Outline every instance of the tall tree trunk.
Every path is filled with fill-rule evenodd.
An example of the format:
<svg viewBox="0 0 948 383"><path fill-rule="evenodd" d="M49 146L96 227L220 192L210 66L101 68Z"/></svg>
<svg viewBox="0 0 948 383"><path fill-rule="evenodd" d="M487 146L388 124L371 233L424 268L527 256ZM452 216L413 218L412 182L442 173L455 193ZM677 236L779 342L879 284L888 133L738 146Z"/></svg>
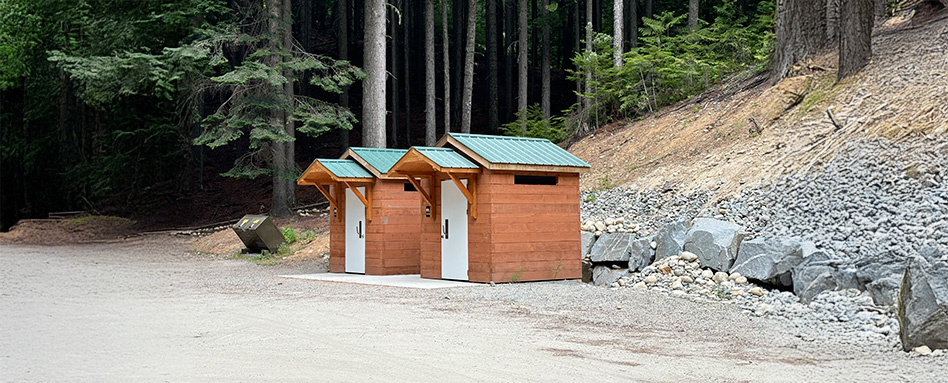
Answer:
<svg viewBox="0 0 948 383"><path fill-rule="evenodd" d="M614 15L613 22L614 20L613 31L614 63L615 67L621 67L623 63L623 58L622 60L624 34L623 23L623 11L624 9L622 0L614 0L614 5L613 9Z"/></svg>
<svg viewBox="0 0 948 383"><path fill-rule="evenodd" d="M840 14L839 12L840 0L826 0L825 13L826 35L826 41L830 44L836 44L839 40L839 26Z"/></svg>
<svg viewBox="0 0 948 383"><path fill-rule="evenodd" d="M477 0L470 0L468 5L467 22L467 32L465 53L464 76L461 125L461 132L466 133L471 133L471 118L473 89L474 59Z"/></svg>
<svg viewBox="0 0 948 383"><path fill-rule="evenodd" d="M425 146L433 146L436 144L436 97L435 76L434 27L434 0L425 0L425 94L426 98L425 109Z"/></svg>
<svg viewBox="0 0 948 383"><path fill-rule="evenodd" d="M348 60L349 28L348 22L349 16L348 0L337 0L337 7L336 14L338 22L338 26L337 30L339 34L337 40L338 55L340 60ZM344 108L349 108L349 86L342 87L342 92L339 96L339 105ZM350 131L345 129L339 129L340 145L342 149L346 149L349 145L349 135Z"/></svg>
<svg viewBox="0 0 948 383"><path fill-rule="evenodd" d="M534 20L531 31L528 36L529 40L528 44L531 49L528 53L528 66L537 66L536 60L541 56L539 52L540 44L539 40L540 33L537 33L537 24L535 20L539 19L540 15L537 0L530 0L530 10L528 14L528 22Z"/></svg>
<svg viewBox="0 0 948 383"><path fill-rule="evenodd" d="M581 29L581 20L582 20L579 2L578 1L573 3L573 7L574 11L573 16L573 53L580 53ZM583 82L578 79L575 82L576 103L582 105L583 98L579 95L583 90ZM574 64L574 70L579 71L579 66Z"/></svg>
<svg viewBox="0 0 948 383"><path fill-rule="evenodd" d="M411 61L410 45L411 38L410 34L411 28L415 21L414 15L411 11L410 4L410 0L403 0L402 2L405 16L404 21L404 30L402 36L402 44L404 57L403 64L403 72L405 113L404 137L395 141L398 142L404 140L406 147L410 147L412 134L411 127L411 81L410 76L412 59Z"/></svg>
<svg viewBox="0 0 948 383"><path fill-rule="evenodd" d="M497 19L496 0L486 0L486 26L487 30L485 35L488 60L488 128L490 133L496 132L499 125L498 104L498 83L497 78L498 72L497 53Z"/></svg>
<svg viewBox="0 0 948 383"><path fill-rule="evenodd" d="M602 32L602 0L593 0L593 27L594 31L598 32Z"/></svg>
<svg viewBox="0 0 948 383"><path fill-rule="evenodd" d="M653 16L653 0L643 0L645 1L644 10L644 16L647 17L652 18Z"/></svg>
<svg viewBox="0 0 948 383"><path fill-rule="evenodd" d="M551 115L550 95L551 91L551 77L550 48L550 28L548 7L549 5L549 0L542 0L540 13L543 21L542 30L542 41L541 84L541 109L543 118L548 120Z"/></svg>
<svg viewBox="0 0 948 383"><path fill-rule="evenodd" d="M839 38L839 60L838 79L842 79L857 73L870 62L871 54L871 35L875 16L874 11L874 1L860 0L841 0L840 7L840 13L848 16L841 18Z"/></svg>
<svg viewBox="0 0 948 383"><path fill-rule="evenodd" d="M519 30L518 53L518 71L519 75L518 88L518 112L520 113L521 131L526 134L526 119L527 97L528 66L527 62L528 40L528 17L527 19L528 5L527 0L519 0L518 18Z"/></svg>
<svg viewBox="0 0 948 383"><path fill-rule="evenodd" d="M517 18L519 14L515 13L517 0L505 0L505 12L504 16L505 22L504 55L505 59L504 82L505 120L509 121L515 118L514 104L513 99L514 79L513 75L514 71L514 38L517 34L516 29Z"/></svg>
<svg viewBox="0 0 948 383"><path fill-rule="evenodd" d="M398 130L400 110L400 80L398 75L399 63L398 56L399 58L398 41L400 40L398 34L398 26L399 20L403 19L405 13L401 13L402 17L399 17L399 1L395 0L391 0L387 8L389 12L388 18L389 34L389 50L390 70L386 72L387 84L391 94L392 116L392 122L388 126L387 136L388 142L387 146L393 148L398 147Z"/></svg>
<svg viewBox="0 0 948 383"><path fill-rule="evenodd" d="M286 142L274 140L269 142L271 152L272 174L272 203L269 214L281 218L289 217L292 213L290 211L290 197L286 186L285 177L287 177L288 169L287 147ZM270 67L277 67L283 60L282 56L278 53L282 51L284 42L282 34L283 12L282 0L267 0L266 9L268 13L267 26L270 37L268 44L272 54L269 59ZM269 111L268 124L275 129L286 129L284 109L274 108ZM274 96L280 98L284 97L285 88L280 85L279 89L270 88Z"/></svg>
<svg viewBox="0 0 948 383"><path fill-rule="evenodd" d="M826 0L784 0L779 2L776 12L776 36L774 56L772 62L772 71L774 80L778 81L790 74L791 69L794 64L808 55L816 52L825 47L826 43L826 27L824 5Z"/></svg>
<svg viewBox="0 0 948 383"><path fill-rule="evenodd" d="M363 141L362 145L368 147L384 148L386 144L386 61L385 57L386 53L385 34L386 19L385 15L386 5L385 0L364 0L365 33L364 44L364 61L363 65L366 77L363 81Z"/></svg>
<svg viewBox="0 0 948 383"><path fill-rule="evenodd" d="M699 0L689 0L688 24L689 28L693 29L697 28L698 24L699 10Z"/></svg>
<svg viewBox="0 0 948 383"><path fill-rule="evenodd" d="M454 41L454 63L453 68L455 73L452 80L452 99L457 100L451 104L452 116L453 120L460 121L461 117L461 105L463 104L456 101L462 99L464 66L466 42L466 8L468 0L454 0L452 3L453 19L452 19L454 35L452 37Z"/></svg>
<svg viewBox="0 0 948 383"><path fill-rule="evenodd" d="M593 48L592 40L593 38L593 0L586 0L586 11L585 44L585 49L587 52L591 52ZM592 76L592 72L587 70L586 79L584 86L584 93L589 94L592 92L591 86ZM584 109L589 109L591 105L589 98L583 98Z"/></svg>
<svg viewBox="0 0 948 383"><path fill-rule="evenodd" d="M297 167L295 159L295 124L288 115L284 114L285 128L287 135L294 139L285 143L286 161L286 174L284 180L284 186L287 191L287 207L291 208L296 205L296 189ZM292 52L294 48L294 42L292 30L293 19L292 8L292 0L283 0L282 25L283 49L288 52ZM284 76L289 80L284 85L285 96L291 106L295 102L294 83L295 75L292 70L284 69ZM289 61L291 57L284 57L284 61Z"/></svg>
<svg viewBox="0 0 948 383"><path fill-rule="evenodd" d="M446 133L451 131L451 88L450 63L448 29L447 6L447 0L442 0L441 4L442 14L443 47L444 89L444 132Z"/></svg>
<svg viewBox="0 0 948 383"><path fill-rule="evenodd" d="M312 48L312 35L314 10L312 1L301 1L299 7L299 29L298 33L301 45L306 52L311 52ZM323 21L322 18L325 12L325 7L321 4L316 7L317 17L315 22L319 23Z"/></svg>
<svg viewBox="0 0 948 383"><path fill-rule="evenodd" d="M632 3L627 8L629 11L626 18L629 22L628 29L629 31L628 36L630 49L637 47L638 31L638 13L637 0L627 0L628 3Z"/></svg>

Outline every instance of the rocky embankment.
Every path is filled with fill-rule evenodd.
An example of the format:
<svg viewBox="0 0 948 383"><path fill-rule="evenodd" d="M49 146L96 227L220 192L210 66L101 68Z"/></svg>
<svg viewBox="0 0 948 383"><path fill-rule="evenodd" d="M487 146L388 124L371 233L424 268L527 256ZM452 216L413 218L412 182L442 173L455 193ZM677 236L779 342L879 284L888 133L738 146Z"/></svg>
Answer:
<svg viewBox="0 0 948 383"><path fill-rule="evenodd" d="M588 269L586 277L596 284L660 292L687 297L735 302L752 315L785 317L796 325L802 338L829 338L858 345L873 344L883 348L916 349L918 354L945 355L948 344L948 319L941 310L948 310L948 141L924 138L898 144L882 140L850 142L836 157L762 186L746 189L733 197L715 202L715 190L682 193L674 190L641 191L618 188L584 194L582 207L584 251ZM914 265L907 275L906 266Z"/></svg>

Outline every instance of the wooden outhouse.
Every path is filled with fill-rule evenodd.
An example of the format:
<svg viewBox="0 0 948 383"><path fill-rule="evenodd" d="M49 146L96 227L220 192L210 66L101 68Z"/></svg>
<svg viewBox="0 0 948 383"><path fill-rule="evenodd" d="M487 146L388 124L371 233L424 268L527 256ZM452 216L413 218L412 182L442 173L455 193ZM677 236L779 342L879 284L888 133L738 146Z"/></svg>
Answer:
<svg viewBox="0 0 948 383"><path fill-rule="evenodd" d="M581 274L580 243L580 215L579 174L589 170L589 165L548 140L528 138L449 133L439 141L436 148L412 147L392 167L388 174L406 177L422 195L421 277L488 282L512 282L579 278Z"/></svg>
<svg viewBox="0 0 948 383"><path fill-rule="evenodd" d="M363 273L369 275L417 274L420 270L420 199L413 186L403 178L395 178L388 175L389 168L408 150L398 149L349 148L341 159L316 159L297 181L299 185L314 185L330 201L330 272Z"/></svg>

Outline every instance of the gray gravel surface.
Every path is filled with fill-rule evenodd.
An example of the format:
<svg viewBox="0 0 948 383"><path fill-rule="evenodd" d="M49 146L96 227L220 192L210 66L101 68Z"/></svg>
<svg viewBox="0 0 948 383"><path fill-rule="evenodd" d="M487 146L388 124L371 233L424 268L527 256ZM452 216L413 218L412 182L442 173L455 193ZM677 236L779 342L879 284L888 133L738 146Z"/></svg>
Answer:
<svg viewBox="0 0 948 383"><path fill-rule="evenodd" d="M659 382L698 381L913 381L943 381L948 358L927 358L840 343L832 339L800 337L797 329L787 321L747 314L739 305L624 289L609 289L570 281L425 290L285 279L279 274L315 272L313 264L301 263L264 268L245 261L206 258L188 254L185 241L160 237L110 244L53 247L0 245L0 380L5 381L444 381L576 381L590 379Z"/></svg>
<svg viewBox="0 0 948 383"><path fill-rule="evenodd" d="M856 260L878 255L899 259L923 252L948 256L948 142L931 138L920 139L896 143L881 139L852 142L842 149L836 157L814 171L786 177L773 184L746 190L743 194L703 210L700 215L723 218L743 225L756 236L794 236L810 240L841 257Z"/></svg>

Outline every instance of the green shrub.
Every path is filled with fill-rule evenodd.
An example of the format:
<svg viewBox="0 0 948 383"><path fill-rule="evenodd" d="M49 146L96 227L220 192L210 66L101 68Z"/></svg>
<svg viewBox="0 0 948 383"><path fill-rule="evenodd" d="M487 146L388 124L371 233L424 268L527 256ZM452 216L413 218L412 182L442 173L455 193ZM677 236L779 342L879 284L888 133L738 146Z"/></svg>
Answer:
<svg viewBox="0 0 948 383"><path fill-rule="evenodd" d="M623 54L623 66L615 67L613 60L612 36L594 33L591 50L578 53L572 60L578 69L570 72L570 79L589 83L592 91L579 94L586 100L585 107L575 106L565 120L567 125L564 131L584 133L607 122L613 117L634 118L653 112L661 107L681 101L699 94L733 73L743 71L755 72L765 69L773 49L774 1L761 1L755 11L744 13L736 0L724 0L722 4L714 7L716 16L712 24L703 23L697 29L686 26L686 15L677 15L668 11L657 14L652 18L643 18L637 46Z"/></svg>
<svg viewBox="0 0 948 383"><path fill-rule="evenodd" d="M518 119L502 125L501 130L505 135L512 136L540 138L544 138L554 142L560 142L566 139L568 136L564 128L564 117L560 116L556 116L549 119L543 119L542 110L537 104L533 104L522 110L517 113ZM521 120L525 115L525 132Z"/></svg>
<svg viewBox="0 0 948 383"><path fill-rule="evenodd" d="M295 229L291 227L286 227L282 229L282 234L287 244L291 244L295 243L298 239L298 237L297 233Z"/></svg>

